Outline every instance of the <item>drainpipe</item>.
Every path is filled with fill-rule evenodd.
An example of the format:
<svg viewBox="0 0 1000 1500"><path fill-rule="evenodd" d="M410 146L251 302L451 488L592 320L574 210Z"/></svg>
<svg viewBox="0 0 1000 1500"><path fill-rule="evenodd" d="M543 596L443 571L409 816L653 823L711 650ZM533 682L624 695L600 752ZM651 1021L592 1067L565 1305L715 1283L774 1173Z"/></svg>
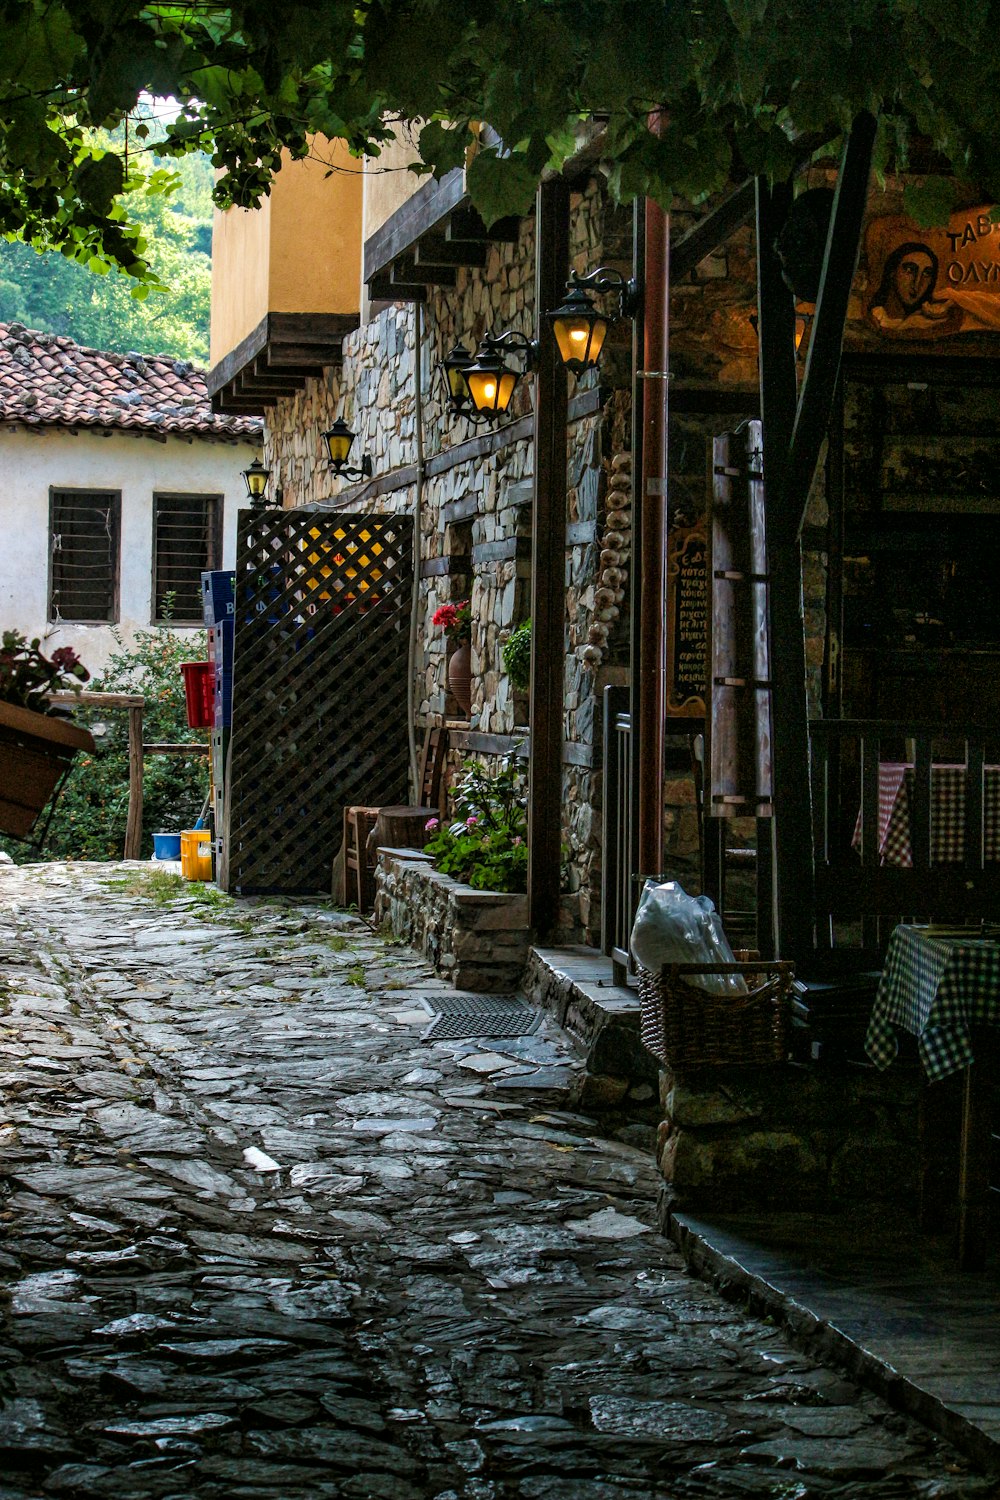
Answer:
<svg viewBox="0 0 1000 1500"><path fill-rule="evenodd" d="M640 455L633 469L635 490L633 556L639 585L638 632L633 654L633 743L637 741L633 763L637 776L637 871L641 876L660 875L663 869L663 776L665 739L666 620L665 616L668 398L669 219L660 206L648 199L644 206L641 248L643 301L642 364L635 381L634 427L640 431Z"/></svg>
<svg viewBox="0 0 1000 1500"><path fill-rule="evenodd" d="M420 597L420 572L422 549L421 530L424 478L424 440L421 392L422 372L422 355L421 350L422 328L421 302L414 301L414 425L416 470L415 495L413 513L413 570L407 675L407 725L410 768L411 806L419 805L420 792L415 723L416 702L415 683L415 667Z"/></svg>

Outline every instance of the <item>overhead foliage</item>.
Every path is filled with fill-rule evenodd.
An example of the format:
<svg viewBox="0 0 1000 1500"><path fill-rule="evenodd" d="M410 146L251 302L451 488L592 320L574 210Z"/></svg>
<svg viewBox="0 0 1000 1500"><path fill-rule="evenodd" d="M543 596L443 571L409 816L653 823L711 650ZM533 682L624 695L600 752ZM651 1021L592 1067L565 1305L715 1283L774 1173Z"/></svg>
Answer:
<svg viewBox="0 0 1000 1500"><path fill-rule="evenodd" d="M192 153L173 163L154 158L147 168L150 174L168 169L175 187L169 194L155 188L134 193L129 200L129 212L139 227L154 276L139 282L102 260L100 269L111 274L92 274L88 268L57 253L39 253L21 241L0 242L0 323L18 322L46 333L69 336L84 346L120 352L135 350L169 355L201 365L208 361L211 278L212 168L201 153ZM97 133L109 150L121 150L123 131Z"/></svg>
<svg viewBox="0 0 1000 1500"><path fill-rule="evenodd" d="M607 128L603 148L612 190L622 198L645 192L665 202L677 191L696 198L721 186L733 172L788 175L801 137L831 139L865 108L883 116L881 164L897 163L911 122L962 180L1000 200L1000 164L992 147L999 67L1000 0L356 0L245 0L232 4L141 3L137 0L0 0L0 232L59 247L75 260L111 261L141 279L149 274L142 239L124 207L137 185L133 162L94 147L86 133L93 127L115 128L147 94L179 100L181 112L161 126L136 125L136 145L153 140L162 155L207 149L220 171L216 201L251 206L267 189L283 148L300 157L314 134L344 139L357 154L377 155L395 120L417 124L424 167L441 173L460 161L483 121L490 127L470 176L470 192L487 220L528 207L539 174L567 159L581 121L595 117ZM663 110L662 134L647 129L652 110Z"/></svg>

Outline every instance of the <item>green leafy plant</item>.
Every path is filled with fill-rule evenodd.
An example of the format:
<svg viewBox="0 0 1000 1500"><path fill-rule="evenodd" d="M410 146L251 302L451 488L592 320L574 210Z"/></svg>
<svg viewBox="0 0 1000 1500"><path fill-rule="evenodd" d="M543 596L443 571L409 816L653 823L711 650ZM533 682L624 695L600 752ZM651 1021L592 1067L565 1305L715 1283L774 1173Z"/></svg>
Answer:
<svg viewBox="0 0 1000 1500"><path fill-rule="evenodd" d="M129 767L127 714L96 706L78 709L73 718L96 731L97 751L78 755L50 826L43 852L45 857L100 860L121 859L128 809ZM145 699L143 739L170 743L204 742L204 732L188 727L180 663L204 655L206 637L200 632L180 636L163 629L136 632L134 644L127 646L116 632L117 649L111 656L107 668L88 685L95 691L142 694ZM201 811L208 789L207 756L148 756L144 764L143 855L152 852L152 832L190 828ZM15 859L38 858L12 841L5 846Z"/></svg>
<svg viewBox="0 0 1000 1500"><path fill-rule="evenodd" d="M433 857L436 869L478 889L511 892L526 891L528 858L526 804L526 783L513 755L503 758L496 773L490 774L478 760L465 761L464 774L454 790L459 821L443 827L437 819L430 819L425 827L433 834L424 851Z"/></svg>
<svg viewBox="0 0 1000 1500"><path fill-rule="evenodd" d="M530 685L531 647L531 620L527 619L513 630L502 648L502 659L512 686L519 691L526 692Z"/></svg>
<svg viewBox="0 0 1000 1500"><path fill-rule="evenodd" d="M37 712L48 714L60 712L49 700L49 693L68 689L78 692L91 675L70 647L58 647L49 658L41 651L41 638L35 638L29 642L23 634L15 630L5 630L0 641L0 700Z"/></svg>

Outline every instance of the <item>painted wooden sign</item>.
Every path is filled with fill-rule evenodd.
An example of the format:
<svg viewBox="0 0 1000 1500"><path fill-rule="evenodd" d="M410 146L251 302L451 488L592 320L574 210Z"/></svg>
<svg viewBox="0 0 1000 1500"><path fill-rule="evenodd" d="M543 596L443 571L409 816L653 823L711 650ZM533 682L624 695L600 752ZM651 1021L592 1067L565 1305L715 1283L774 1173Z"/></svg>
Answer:
<svg viewBox="0 0 1000 1500"><path fill-rule="evenodd" d="M708 651L708 604L707 535L703 526L672 531L668 543L667 594L668 648L667 713L673 716L688 717L704 717L707 692Z"/></svg>
<svg viewBox="0 0 1000 1500"><path fill-rule="evenodd" d="M922 229L904 215L874 218L867 228L865 242L868 270L868 289L865 300L866 316L871 326L889 340L938 339L961 333L1000 331L1000 223L992 221L989 205L955 212L946 226Z"/></svg>

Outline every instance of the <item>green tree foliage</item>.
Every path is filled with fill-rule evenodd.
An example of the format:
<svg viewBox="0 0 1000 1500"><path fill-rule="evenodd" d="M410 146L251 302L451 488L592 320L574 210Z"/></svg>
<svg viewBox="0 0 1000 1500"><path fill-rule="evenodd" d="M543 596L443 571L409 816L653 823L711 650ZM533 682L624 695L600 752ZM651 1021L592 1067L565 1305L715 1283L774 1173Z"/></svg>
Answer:
<svg viewBox="0 0 1000 1500"><path fill-rule="evenodd" d="M0 242L0 322L16 321L45 332L69 336L85 346L121 352L132 350L172 355L199 364L207 364L211 284L212 167L206 155L194 152L175 163L154 156L146 170L161 176L131 199L131 211L146 243L157 280L141 289L149 295L135 296L139 283L122 271L108 267L102 276L56 252L37 251L21 241ZM125 131L119 128L114 137L99 131L109 150L121 148ZM174 185L169 193L160 186L168 172Z"/></svg>
<svg viewBox="0 0 1000 1500"><path fill-rule="evenodd" d="M144 237L126 208L146 186L122 153L101 151L89 131L117 127L144 96L173 97L180 113L158 126L139 121L134 132L169 156L205 149L220 170L216 201L250 206L266 192L283 147L304 156L315 133L345 140L358 153L376 154L394 120L417 122L424 167L442 173L460 162L479 122L486 122L507 146L500 151L488 134L469 171L470 192L488 220L526 207L542 170L566 160L582 119L599 119L611 188L623 199L645 192L666 202L675 190L697 199L736 174L786 176L805 140L830 140L864 109L884 118L880 165L905 164L905 136L915 125L963 181L1000 200L1000 161L993 147L1000 64L1000 0L413 0L296 0L187 5L154 0L5 0L0 18L0 232L58 248L86 265L116 264L140 280L151 275ZM648 130L649 111L662 110L662 131ZM944 194L927 197L940 213Z"/></svg>
<svg viewBox="0 0 1000 1500"><path fill-rule="evenodd" d="M78 755L55 812L41 856L10 840L2 844L14 859L121 859L127 819L129 775L127 712L96 707L76 709L74 720L98 731L96 753ZM137 632L134 648L120 642L104 673L87 684L87 690L145 695L143 739L147 742L173 743L205 740L205 731L188 728L180 662L205 658L205 636L199 633L181 637L164 630ZM208 791L207 756L154 755L146 758L144 768L143 857L152 853L152 833L193 827Z"/></svg>

